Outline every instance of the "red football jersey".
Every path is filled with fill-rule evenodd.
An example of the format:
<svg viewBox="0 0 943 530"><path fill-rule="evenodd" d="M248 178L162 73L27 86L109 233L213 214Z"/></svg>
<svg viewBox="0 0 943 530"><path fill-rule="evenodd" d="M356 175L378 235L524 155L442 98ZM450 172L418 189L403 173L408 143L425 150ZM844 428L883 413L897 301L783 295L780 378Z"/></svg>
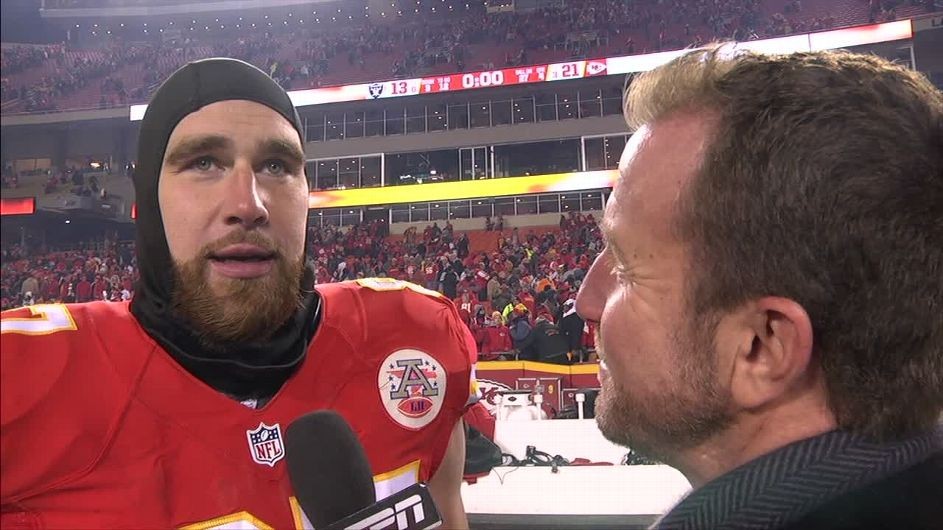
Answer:
<svg viewBox="0 0 943 530"><path fill-rule="evenodd" d="M0 358L0 474L0 525L4 528L311 528L295 500L286 470L283 439L288 424L298 416L317 409L335 409L350 423L364 445L374 472L378 499L432 476L442 460L453 428L463 413L471 391L473 343L452 302L440 295L400 281L370 279L317 287L322 297L322 318L303 365L264 408L253 409L213 390L179 366L140 326L125 303L43 305L3 312Z"/></svg>

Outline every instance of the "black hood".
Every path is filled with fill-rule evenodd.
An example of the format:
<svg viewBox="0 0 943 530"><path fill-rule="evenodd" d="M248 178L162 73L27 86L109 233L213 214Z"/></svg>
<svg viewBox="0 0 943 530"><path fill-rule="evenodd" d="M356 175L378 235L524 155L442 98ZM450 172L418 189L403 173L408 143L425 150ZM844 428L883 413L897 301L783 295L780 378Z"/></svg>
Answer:
<svg viewBox="0 0 943 530"><path fill-rule="evenodd" d="M170 76L157 91L148 105L140 130L134 179L136 207L136 253L140 275L131 304L131 311L146 331L186 369L217 390L241 399L271 397L302 362L309 341L316 327L319 301L313 287L313 273L307 267L301 282L304 306L268 340L251 343L233 344L223 352L206 350L199 339L200 332L173 313L171 305L174 278L173 267L158 201L158 181L166 148L172 131L184 117L211 103L228 100L248 100L267 106L282 115L295 128L303 145L304 135L300 119L286 92L261 70L243 61L224 58L212 58L188 63Z"/></svg>

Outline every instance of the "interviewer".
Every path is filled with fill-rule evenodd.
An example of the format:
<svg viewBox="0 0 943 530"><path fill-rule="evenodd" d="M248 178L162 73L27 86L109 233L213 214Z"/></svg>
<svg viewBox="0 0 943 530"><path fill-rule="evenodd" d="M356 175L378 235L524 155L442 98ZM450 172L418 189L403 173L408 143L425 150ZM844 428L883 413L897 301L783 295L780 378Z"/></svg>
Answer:
<svg viewBox="0 0 943 530"><path fill-rule="evenodd" d="M595 406L600 430L611 440L677 467L696 488L656 524L657 529L792 528L876 528L939 529L943 523L943 456L939 424L943 400L943 96L922 75L879 58L842 52L765 56L718 48L690 53L635 80L626 93L626 118L634 133L622 156L619 180L606 207L603 229L608 246L591 267L576 304L581 317L598 325L602 391Z"/></svg>

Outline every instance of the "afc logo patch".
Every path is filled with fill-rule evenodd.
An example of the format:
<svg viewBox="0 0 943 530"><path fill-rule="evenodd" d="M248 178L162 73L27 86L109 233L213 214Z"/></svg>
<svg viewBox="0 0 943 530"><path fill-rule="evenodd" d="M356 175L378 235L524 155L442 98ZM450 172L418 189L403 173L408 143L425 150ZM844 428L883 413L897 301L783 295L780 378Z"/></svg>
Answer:
<svg viewBox="0 0 943 530"><path fill-rule="evenodd" d="M263 422L255 429L246 431L247 438L252 459L257 463L274 467L275 464L284 457L285 453L280 426L277 422L274 426L268 426Z"/></svg>
<svg viewBox="0 0 943 530"><path fill-rule="evenodd" d="M427 353L413 349L401 349L392 353L381 363L378 375L378 386L381 400L387 413L395 422L408 429L417 430L431 423L438 415L445 399L447 380L446 374L440 363Z"/></svg>
<svg viewBox="0 0 943 530"><path fill-rule="evenodd" d="M369 95L374 99L379 98L382 94L384 86L382 83L372 83L368 85Z"/></svg>

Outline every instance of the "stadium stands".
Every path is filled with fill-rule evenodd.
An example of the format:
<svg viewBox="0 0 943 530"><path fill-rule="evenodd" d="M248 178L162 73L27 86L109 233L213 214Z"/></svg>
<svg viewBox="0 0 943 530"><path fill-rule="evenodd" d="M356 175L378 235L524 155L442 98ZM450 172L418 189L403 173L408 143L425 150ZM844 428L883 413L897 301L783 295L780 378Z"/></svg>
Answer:
<svg viewBox="0 0 943 530"><path fill-rule="evenodd" d="M493 353L493 345L487 345L487 327L507 329L506 317L497 322L492 320L493 310L509 315L518 303L528 308L525 315L532 325L537 317L559 323L566 300L574 298L580 282L603 244L593 215L571 212L568 217L561 216L560 225L523 230L511 229L500 232L456 233L448 221L442 228L436 224L390 236L388 225L383 221L368 222L342 230L331 226L309 229L310 252L319 284L381 275L409 281L433 290L445 291L456 300L461 315L474 334L482 351ZM0 283L0 306L3 310L29 304L99 300L120 301L130 299L137 273L133 244L106 237L99 240L80 243L68 250L30 249L17 245L2 246L2 279ZM443 273L455 271L455 285L443 286ZM497 296L489 296L489 282L492 277L497 281Z"/></svg>
<svg viewBox="0 0 943 530"><path fill-rule="evenodd" d="M524 13L486 13L481 6L444 12L400 13L395 26L375 23L368 18L336 21L315 18L293 30L269 23L245 21L235 33L187 32L187 36L165 42L145 41L147 34L126 31L120 38L106 34L104 26L94 39L77 44L3 48L3 113L11 113L124 106L131 102L142 102L163 78L188 60L219 55L243 58L266 70L288 88L297 89L468 70L487 70L511 65L532 64L578 58L644 53L696 45L715 39L740 40L888 20L926 11L919 1L900 6L898 0L827 0L807 5L797 0L644 0L630 4L613 0L567 1L563 7ZM71 7L95 7L109 2L76 0L64 3Z"/></svg>

